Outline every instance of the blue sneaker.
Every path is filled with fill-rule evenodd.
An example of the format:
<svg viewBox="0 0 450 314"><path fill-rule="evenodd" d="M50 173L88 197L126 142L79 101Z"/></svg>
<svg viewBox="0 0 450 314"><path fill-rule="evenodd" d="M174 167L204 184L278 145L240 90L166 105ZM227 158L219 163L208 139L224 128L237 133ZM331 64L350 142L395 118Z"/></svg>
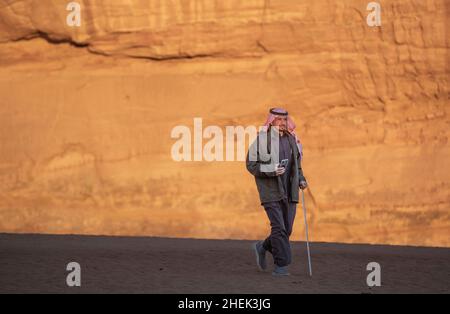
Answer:
<svg viewBox="0 0 450 314"><path fill-rule="evenodd" d="M272 275L277 276L288 276L291 274L288 271L288 270L287 266L279 267L281 266L275 266L275 268L273 272L272 271Z"/></svg>
<svg viewBox="0 0 450 314"><path fill-rule="evenodd" d="M263 271L267 269L266 256L266 250L264 249L261 241L257 241L253 246L255 252L257 265L260 271Z"/></svg>

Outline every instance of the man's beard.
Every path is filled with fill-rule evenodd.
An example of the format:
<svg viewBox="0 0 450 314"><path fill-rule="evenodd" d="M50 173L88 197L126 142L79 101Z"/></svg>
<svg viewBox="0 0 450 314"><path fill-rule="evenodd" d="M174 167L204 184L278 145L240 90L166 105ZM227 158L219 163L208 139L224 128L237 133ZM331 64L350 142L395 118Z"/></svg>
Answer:
<svg viewBox="0 0 450 314"><path fill-rule="evenodd" d="M275 128L280 135L282 135L282 136L287 134L288 132L287 128L282 128L278 126L271 126Z"/></svg>

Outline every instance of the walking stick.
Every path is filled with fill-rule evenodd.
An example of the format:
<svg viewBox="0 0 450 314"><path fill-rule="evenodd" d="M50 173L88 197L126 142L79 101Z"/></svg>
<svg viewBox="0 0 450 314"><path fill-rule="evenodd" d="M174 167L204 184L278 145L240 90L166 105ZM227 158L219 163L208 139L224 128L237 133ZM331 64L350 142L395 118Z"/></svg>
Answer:
<svg viewBox="0 0 450 314"><path fill-rule="evenodd" d="M304 195L304 192L302 188L302 203L304 215L305 226L305 230L307 247L308 260L309 268L309 273L312 278L312 270L310 253L310 249L308 235L308 228L306 211Z"/></svg>

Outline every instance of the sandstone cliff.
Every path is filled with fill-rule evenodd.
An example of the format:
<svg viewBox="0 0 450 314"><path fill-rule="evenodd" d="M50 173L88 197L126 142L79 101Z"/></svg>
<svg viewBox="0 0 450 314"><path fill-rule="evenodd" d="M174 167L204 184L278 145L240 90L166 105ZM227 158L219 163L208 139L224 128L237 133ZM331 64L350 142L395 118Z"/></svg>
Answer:
<svg viewBox="0 0 450 314"><path fill-rule="evenodd" d="M203 117L203 125L261 125L270 106L282 104L293 114L305 150L303 167L310 186L306 196L313 241L358 242L442 246L450 246L450 143L448 41L449 2L444 0L380 0L382 11L382 27L369 27L366 23L368 1L280 0L213 1L209 0L127 1L81 0L81 27L69 27L66 23L68 0L0 0L0 232L25 232L225 238L262 238L268 230L265 214L259 204L253 179L246 171L244 162L173 162L170 153L172 145L171 130L178 125L192 126L194 117ZM303 239L302 215L298 215L293 239Z"/></svg>

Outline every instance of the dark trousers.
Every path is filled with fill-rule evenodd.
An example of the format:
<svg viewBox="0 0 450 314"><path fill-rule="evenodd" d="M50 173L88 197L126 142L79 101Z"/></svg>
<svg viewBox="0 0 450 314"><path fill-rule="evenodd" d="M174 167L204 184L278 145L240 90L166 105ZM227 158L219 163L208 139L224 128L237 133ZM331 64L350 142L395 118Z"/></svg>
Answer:
<svg viewBox="0 0 450 314"><path fill-rule="evenodd" d="M297 203L291 203L285 199L279 201L262 203L270 221L271 229L271 233L269 237L267 237L263 243L263 248L270 252L273 256L274 262L277 266L288 266L291 262L291 249L289 241L289 236L291 235L296 211Z"/></svg>

